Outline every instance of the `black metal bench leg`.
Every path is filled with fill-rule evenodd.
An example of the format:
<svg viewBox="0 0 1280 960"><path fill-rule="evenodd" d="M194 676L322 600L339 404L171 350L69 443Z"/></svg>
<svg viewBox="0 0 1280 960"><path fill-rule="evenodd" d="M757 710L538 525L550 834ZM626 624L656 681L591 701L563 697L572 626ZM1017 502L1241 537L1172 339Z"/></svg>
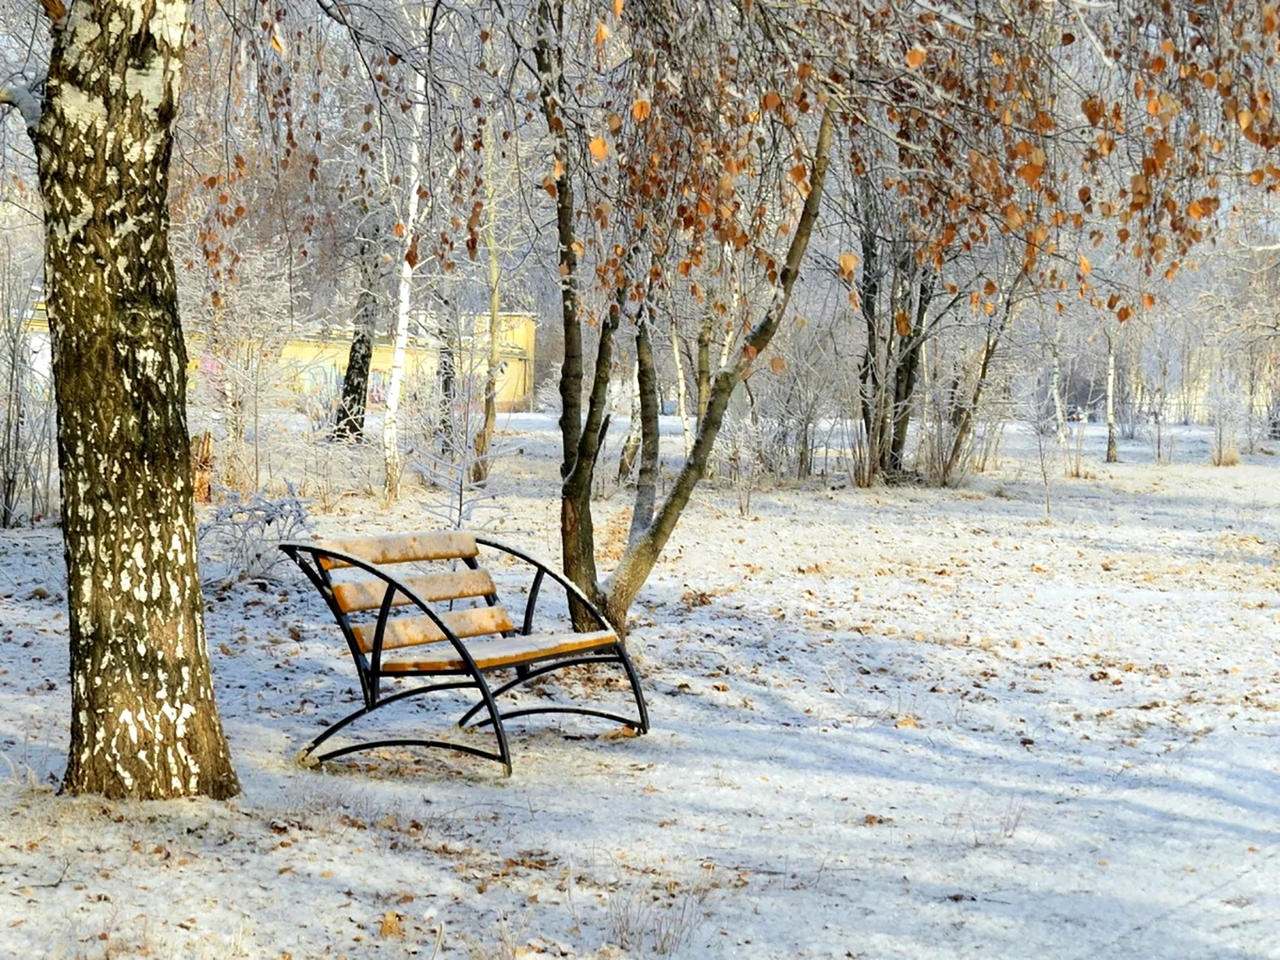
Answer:
<svg viewBox="0 0 1280 960"><path fill-rule="evenodd" d="M480 690L483 704L489 714L497 739L501 761L504 766L506 776L510 776L512 772L512 767L509 746L501 715L498 710L494 696L482 675L477 673L475 677L476 685Z"/></svg>
<svg viewBox="0 0 1280 960"><path fill-rule="evenodd" d="M617 650L620 660L627 675L634 697L640 721L638 729L641 734L647 734L650 728L646 702L641 687L638 675L623 645L618 643Z"/></svg>
<svg viewBox="0 0 1280 960"><path fill-rule="evenodd" d="M360 708L334 723L313 740L302 750L296 756L297 761L305 766L316 766L320 762L311 755L322 744L335 734L357 719L377 709L378 703L371 707L367 706Z"/></svg>
<svg viewBox="0 0 1280 960"><path fill-rule="evenodd" d="M480 705L489 704L491 716L500 720L492 695L482 677L476 679L417 687L402 691L357 709L328 727L297 755L297 760L305 766L314 767L323 762L356 752L384 746L416 746L449 749L497 761L503 765L506 775L511 774L511 760L505 732L499 723L497 727L498 752L494 753L465 745L436 740L401 738L360 742L337 749L316 757L313 752L334 735L356 720L394 702L418 695L447 690L478 688L483 698Z"/></svg>
<svg viewBox="0 0 1280 960"><path fill-rule="evenodd" d="M544 663L535 667L526 664L516 670L516 676L492 691L492 696L496 698L533 678L558 670L578 665L620 663L626 673L638 712L638 721L610 713L580 707L550 706L521 709L499 714L501 720L542 713L569 713L598 717L636 728L641 734L649 732L649 722L646 703L640 685L638 676L623 646L619 644L607 649L607 655L575 658ZM457 726L465 728L475 715L487 707L487 701L481 700L466 711L457 722ZM491 719L478 722L472 726L483 726L494 721L491 711Z"/></svg>

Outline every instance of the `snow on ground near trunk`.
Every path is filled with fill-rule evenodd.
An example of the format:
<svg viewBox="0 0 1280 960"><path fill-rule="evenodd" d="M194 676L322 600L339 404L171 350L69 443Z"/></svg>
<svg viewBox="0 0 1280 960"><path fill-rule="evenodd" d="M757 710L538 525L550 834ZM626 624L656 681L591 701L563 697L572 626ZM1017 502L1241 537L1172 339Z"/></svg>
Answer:
<svg viewBox="0 0 1280 960"><path fill-rule="evenodd" d="M1015 455L962 490L789 488L758 494L744 520L729 489L702 488L636 609L634 638L655 728L647 738L613 738L587 718L511 723L516 774L470 758L396 751L317 773L293 765L293 753L355 698L354 676L325 610L298 578L209 591L209 630L217 690L245 794L230 805L198 801L143 805L57 797L69 702L58 532L48 529L0 534L0 956L76 957L826 957L1280 958L1280 521L1280 463L1264 455L1229 470L1205 465L1203 434L1186 433L1176 452L1188 463L1156 468L1142 445L1124 449L1127 464L1102 466L1096 427L1089 437L1088 480L1054 479L1048 522L1034 444L1014 435ZM524 417L491 528L514 544L555 555L557 507L548 422ZM340 513L315 518L320 531L421 527L422 506L409 501L389 513L347 499ZM386 710L385 730L444 732L460 701ZM533 694L626 702L614 678L548 684ZM625 528L624 495L597 505L602 540L617 543Z"/></svg>

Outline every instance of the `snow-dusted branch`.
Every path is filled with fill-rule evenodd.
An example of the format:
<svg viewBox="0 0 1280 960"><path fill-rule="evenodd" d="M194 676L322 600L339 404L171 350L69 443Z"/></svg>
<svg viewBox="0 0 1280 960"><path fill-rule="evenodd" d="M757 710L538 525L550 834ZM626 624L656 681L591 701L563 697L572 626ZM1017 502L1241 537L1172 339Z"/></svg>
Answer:
<svg viewBox="0 0 1280 960"><path fill-rule="evenodd" d="M43 83L43 78L34 82L26 81L26 78L20 76L11 79L0 87L0 106L6 105L16 108L22 116L29 134L34 135L40 120L42 109L41 98L38 92Z"/></svg>

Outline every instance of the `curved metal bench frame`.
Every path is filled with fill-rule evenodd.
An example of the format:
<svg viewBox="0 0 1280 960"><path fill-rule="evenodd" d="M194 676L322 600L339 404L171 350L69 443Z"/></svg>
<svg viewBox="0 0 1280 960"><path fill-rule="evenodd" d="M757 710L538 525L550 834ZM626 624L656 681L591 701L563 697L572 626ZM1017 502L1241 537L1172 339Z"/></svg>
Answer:
<svg viewBox="0 0 1280 960"><path fill-rule="evenodd" d="M621 639L588 655L533 660L510 667L479 668L466 645L431 607L387 570L349 554L302 542L280 543L280 549L297 564L327 604L346 641L360 681L363 706L332 724L299 753L299 760L311 766L359 751L390 746L415 746L448 749L500 762L508 776L511 772L511 754L503 721L538 714L577 714L610 720L647 734L650 720L637 674ZM496 738L497 752L439 739L398 738L359 742L315 756L313 752L335 734L367 714L398 701L435 692L472 688L478 690L480 698L457 722L458 728L473 729L492 726ZM496 698L539 676L574 665L619 663L626 675L639 713L637 719L578 706L551 705L500 712ZM384 635L397 593L426 615L457 653L463 668L451 670L384 670L382 664ZM373 576L387 586L378 610L373 641L367 654L361 648L349 618L336 601L333 581L321 558L328 558ZM602 630L613 630L601 612L578 587L554 569L512 546L478 535L474 537L476 545L501 551L533 567L535 572L526 601L520 631L506 631L502 636L531 635L542 584L548 576L585 607ZM455 676L461 679L424 685L383 696L381 688L383 677ZM514 678L491 690L484 673L514 668ZM476 557L460 557L469 568L479 569ZM499 603L496 591L483 597L490 607ZM467 726L470 720L483 710L487 717Z"/></svg>

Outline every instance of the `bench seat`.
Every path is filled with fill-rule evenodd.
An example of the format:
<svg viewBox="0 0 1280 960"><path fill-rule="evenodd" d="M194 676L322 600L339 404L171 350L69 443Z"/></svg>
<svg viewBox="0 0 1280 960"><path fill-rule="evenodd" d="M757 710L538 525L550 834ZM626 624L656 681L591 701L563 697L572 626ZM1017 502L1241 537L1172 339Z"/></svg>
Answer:
<svg viewBox="0 0 1280 960"><path fill-rule="evenodd" d="M495 637L471 641L466 646L478 669L483 670L522 665L542 660L614 646L618 641L616 633L610 629L584 633L567 633L543 635L516 635ZM408 672L449 672L465 670L467 666L451 645L438 643L417 654L413 660L398 660L382 663L382 672L389 674Z"/></svg>

